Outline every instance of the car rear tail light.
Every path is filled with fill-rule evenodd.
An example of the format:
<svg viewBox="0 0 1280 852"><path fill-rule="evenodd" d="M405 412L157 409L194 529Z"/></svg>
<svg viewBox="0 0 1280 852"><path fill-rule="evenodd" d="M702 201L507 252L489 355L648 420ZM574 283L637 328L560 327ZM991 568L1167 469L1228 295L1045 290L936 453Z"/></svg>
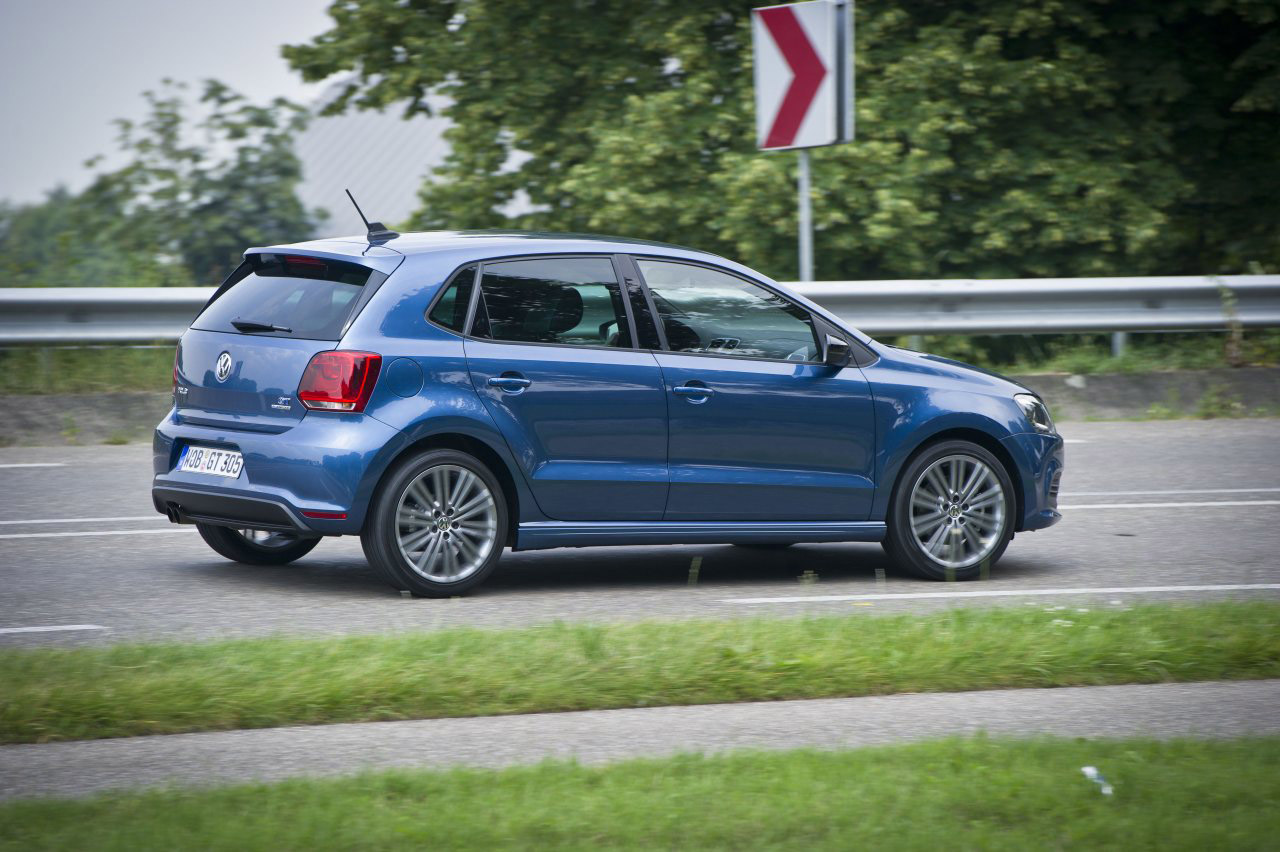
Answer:
<svg viewBox="0 0 1280 852"><path fill-rule="evenodd" d="M300 383L297 397L307 409L349 412L359 412L363 410L372 393L380 371L381 356L375 353L355 351L327 351L318 353L311 358Z"/></svg>

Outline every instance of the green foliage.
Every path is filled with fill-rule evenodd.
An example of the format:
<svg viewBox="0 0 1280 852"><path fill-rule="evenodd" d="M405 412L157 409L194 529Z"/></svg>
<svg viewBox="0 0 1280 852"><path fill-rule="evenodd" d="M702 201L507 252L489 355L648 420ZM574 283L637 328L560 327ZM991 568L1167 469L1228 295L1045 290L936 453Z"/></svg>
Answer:
<svg viewBox="0 0 1280 852"><path fill-rule="evenodd" d="M326 723L923 692L1280 677L1280 606L1261 602L1076 609L1062 618L1060 608L957 609L926 616L856 616L795 619L757 619L592 626L561 624L506 630L449 629L415 634L315 639L266 638L199 644L123 644L99 648L0 650L0 742L27 742Z"/></svg>
<svg viewBox="0 0 1280 852"><path fill-rule="evenodd" d="M1001 0L980 4L888 0L857 5L857 142L814 151L817 278L822 279L1190 274L1280 270L1280 156L1280 13L1274 3L1251 0L1051 0ZM409 98L409 112L427 111L430 93L449 97L451 155L422 192L423 207L414 224L429 227L521 227L620 233L694 245L728 254L782 279L795 274L794 154L759 154L754 147L749 2L656 0L642 3L462 0L345 0L330 7L335 26L309 44L285 47L285 56L309 81L353 71L348 89L332 108L383 107ZM526 202L527 212L509 216L511 202Z"/></svg>
<svg viewBox="0 0 1280 852"><path fill-rule="evenodd" d="M99 174L85 191L76 195L56 189L43 204L0 208L0 286L169 286L217 284L235 265L248 246L293 241L313 233L316 221L295 196L302 169L292 147L292 138L306 125L306 110L281 98L257 107L215 80L204 82L194 117L184 98L186 86L166 81L160 92L145 92L149 112L141 122L118 120L118 147L128 162L121 168Z"/></svg>
<svg viewBox="0 0 1280 852"><path fill-rule="evenodd" d="M995 850L1060 849L1186 850L1273 848L1279 826L1275 803L1280 794L1280 738L1205 741L1102 740L1038 738L1022 741L977 737L864 749L681 755L590 767L561 761L503 769L397 770L347 778L309 779L208 789L113 793L89 798L6 802L0 809L0 850L201 850L695 849L968 849ZM1080 773L1083 765L1098 766L1116 792L1106 797Z"/></svg>

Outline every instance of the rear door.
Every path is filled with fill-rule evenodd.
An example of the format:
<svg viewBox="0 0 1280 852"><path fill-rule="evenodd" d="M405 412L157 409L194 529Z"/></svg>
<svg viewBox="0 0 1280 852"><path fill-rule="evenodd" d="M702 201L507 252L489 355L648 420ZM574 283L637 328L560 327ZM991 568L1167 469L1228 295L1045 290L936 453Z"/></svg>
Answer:
<svg viewBox="0 0 1280 852"><path fill-rule="evenodd" d="M306 411L294 396L308 362L316 352L334 349L353 318L387 274L359 263L298 253L250 254L183 335L176 360L176 404L179 417L190 423L264 431L284 431L302 418Z"/></svg>
<svg viewBox="0 0 1280 852"><path fill-rule="evenodd" d="M650 293L669 351L657 353L668 393L670 490L666 520L863 520L868 517L873 493L874 421L868 384L858 367L835 368L822 363L818 324L806 309L761 284L707 265L640 257L634 261Z"/></svg>
<svg viewBox="0 0 1280 852"><path fill-rule="evenodd" d="M480 271L470 334L464 346L472 381L520 465L542 513L556 520L660 520L667 494L667 403L659 367L652 352L633 347L634 330L613 260L607 256L542 256L485 262Z"/></svg>

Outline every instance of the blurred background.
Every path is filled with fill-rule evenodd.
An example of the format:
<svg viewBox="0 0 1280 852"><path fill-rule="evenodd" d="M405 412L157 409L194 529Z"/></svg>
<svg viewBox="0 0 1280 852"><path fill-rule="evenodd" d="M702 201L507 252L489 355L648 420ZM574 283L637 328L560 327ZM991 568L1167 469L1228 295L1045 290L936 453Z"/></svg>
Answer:
<svg viewBox="0 0 1280 852"><path fill-rule="evenodd" d="M609 233L685 244L726 255L785 282L796 273L795 153L759 153L754 146L749 2L609 2L294 0L205 4L128 0L106 5L54 0L39 5L4 2L0 38L4 113L13 119L0 141L0 288L215 286L247 247L362 230L341 189L349 186L370 216L402 229L518 228ZM856 6L857 141L813 151L813 214L817 281L1264 274L1280 271L1280 13L1274 3L1248 0L1053 3L1025 0L973 3L873 0ZM892 340L1007 371L1089 373L1276 364L1280 354L1277 331L1236 329L1233 333L1070 334L936 335ZM169 364L165 348L96 354L5 348L0 392L165 389Z"/></svg>

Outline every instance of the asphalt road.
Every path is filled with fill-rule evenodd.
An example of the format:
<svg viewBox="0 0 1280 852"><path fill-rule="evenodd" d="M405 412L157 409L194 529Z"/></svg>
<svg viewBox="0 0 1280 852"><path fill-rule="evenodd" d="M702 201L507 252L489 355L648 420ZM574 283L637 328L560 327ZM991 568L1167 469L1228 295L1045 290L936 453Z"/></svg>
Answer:
<svg viewBox="0 0 1280 852"><path fill-rule="evenodd" d="M852 748L979 733L1012 737L1051 735L1066 737L1220 738L1280 734L1280 680L1250 682L1170 684L992 691L649 708L296 727L0 747L0 799L35 795L84 795L111 789L175 785L200 786L342 774L397 767L442 768L451 766L498 767L562 758L593 765L634 757L658 757L684 752L714 753L737 749Z"/></svg>
<svg viewBox="0 0 1280 852"><path fill-rule="evenodd" d="M751 614L872 613L960 606L1127 606L1144 600L1243 597L1280 598L1280 420L1066 423L1067 469L1063 488L1064 522L1049 530L1018 536L986 582L933 584L895 575L877 544L804 545L773 552L722 546L572 549L508 554L489 584L468 598L438 601L404 598L373 577L354 538L330 539L292 567L266 568L235 565L212 553L189 527L173 527L151 508L149 446L0 449L0 646L97 643L156 638L190 639L275 634L339 634L438 628L451 625L514 626L558 620L610 621L664 618L727 618ZM695 584L690 570L699 558Z"/></svg>

